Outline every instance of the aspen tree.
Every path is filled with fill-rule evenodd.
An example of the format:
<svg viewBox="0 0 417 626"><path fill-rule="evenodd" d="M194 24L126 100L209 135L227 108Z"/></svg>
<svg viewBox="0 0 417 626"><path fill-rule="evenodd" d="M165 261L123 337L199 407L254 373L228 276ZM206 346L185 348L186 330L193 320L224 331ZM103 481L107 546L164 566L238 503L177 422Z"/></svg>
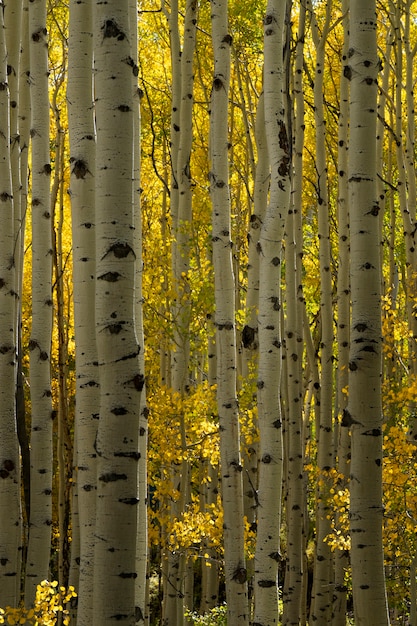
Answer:
<svg viewBox="0 0 417 626"><path fill-rule="evenodd" d="M132 75L135 70L130 48L129 0L105 2L96 1L93 21L96 118L96 166L95 170L96 230L96 292L95 315L100 391L98 430L95 446L97 455L97 497L95 535L93 625L102 626L118 623L133 625L136 621L135 601L138 486L138 458L139 416L144 377L138 356L143 347L138 343L135 324L135 272L133 178L134 156L133 147L135 110Z"/></svg>
<svg viewBox="0 0 417 626"><path fill-rule="evenodd" d="M232 40L228 30L228 9L226 0L211 0L212 39L214 56L214 71L210 107L210 189L212 204L212 238L215 279L215 314L217 365L217 404L219 416L221 489L224 515L224 566L229 625L248 625L247 574L244 551L242 472L240 449L239 416L236 389L236 371L235 280L233 273L228 160L228 99L230 83L230 48Z"/></svg>
<svg viewBox="0 0 417 626"><path fill-rule="evenodd" d="M21 176L21 154L25 150L21 150L21 140L19 118L20 111L21 65L21 52L23 47L28 45L28 41L22 42L23 0L18 0L14 2L5 3L4 16L4 22L6 38L8 83L10 92L10 142L12 179L15 238L14 267L15 265L16 315L17 378L16 389L16 415L18 435L21 448L21 452L24 477L25 508L28 508L27 495L28 443L24 413L24 399L22 378L21 329L21 314L24 244L24 216L26 207Z"/></svg>
<svg viewBox="0 0 417 626"><path fill-rule="evenodd" d="M404 231L406 262L406 301L408 324L410 333L409 340L409 353L408 366L415 376L417 372L416 346L417 336L417 319L415 307L415 299L417 291L416 200L416 177L414 165L414 137L415 127L413 62L417 51L410 48L410 3L391 3L391 12L393 16L393 32L396 44L392 46L395 57L395 71L397 76L402 76L405 72L405 107L403 103L404 93L403 80L395 80L395 149L398 171L397 190ZM411 402L409 407L410 417L410 434L412 438L417 439L417 414L415 402ZM403 9L406 13L403 21ZM406 113L406 120L404 114L404 108Z"/></svg>
<svg viewBox="0 0 417 626"><path fill-rule="evenodd" d="M32 183L32 324L29 344L30 354L30 388L32 417L31 426L31 449L30 458L31 472L29 538L26 569L25 602L27 607L33 603L37 583L48 577L50 556L52 515L52 460L53 456L52 433L53 419L50 362L52 323L52 258L50 190L50 176L51 172L50 157L48 77L48 51L46 19L46 0L35 0L29 4L29 30L31 125Z"/></svg>
<svg viewBox="0 0 417 626"><path fill-rule="evenodd" d="M58 389L56 418L58 423L56 429L57 488L58 528L57 580L62 587L67 579L69 548L68 544L70 484L69 479L72 475L72 454L69 461L67 452L70 440L69 430L68 357L68 319L65 298L66 293L65 288L65 266L63 241L64 233L64 171L65 167L64 154L65 137L64 130L61 120L61 107L58 103L58 97L66 71L66 57L64 57L59 77L55 78L51 96L51 108L53 112L54 120L55 147L54 154L54 173L51 188L51 200L52 222L54 226L52 231L53 261L57 346L57 357L56 376Z"/></svg>
<svg viewBox="0 0 417 626"><path fill-rule="evenodd" d="M258 322L259 284L259 255L257 251L261 227L266 209L270 179L270 175L265 122L264 98L261 92L257 105L255 123L255 137L257 152L257 158L254 188L253 212L250 216L247 236L248 246L247 279L246 313L247 317L241 336L243 348L243 361L242 374L245 378L251 375L251 366L256 374L258 359ZM243 476L244 494L244 510L246 518L250 524L256 523L256 492L258 468L258 450L257 442L253 441L248 451L243 463L245 471Z"/></svg>
<svg viewBox="0 0 417 626"><path fill-rule="evenodd" d="M265 120L264 94L260 93L256 114L255 127L255 136L257 152L257 157L254 191L254 201L253 212L250 216L248 234L247 295L246 301L247 321L242 333L242 341L244 348L251 352L258 349L257 326L257 317L259 298L259 255L257 251L257 245L259 241L260 230L266 210L270 179L270 175Z"/></svg>
<svg viewBox="0 0 417 626"><path fill-rule="evenodd" d="M333 426L332 422L333 398L333 322L329 203L327 185L326 140L326 129L323 94L324 90L325 49L327 37L330 29L333 3L327 1L324 25L320 34L315 13L311 7L312 23L312 36L316 50L314 85L315 146L317 179L317 199L320 277L320 318L321 326L320 349L320 414L317 438L317 462L320 475L316 498L316 543L311 613L310 618L325 626L329 623L331 607L331 585L333 577L333 561L330 546L324 541L331 529L328 513L329 483L326 474L333 466Z"/></svg>
<svg viewBox="0 0 417 626"><path fill-rule="evenodd" d="M7 74L6 32L4 26L4 2L0 6L0 108L0 202L1 216L0 243L0 441L0 497L3 512L0 525L0 601L2 605L16 605L20 598L20 556L22 525L20 503L20 471L19 448L16 427L16 407L15 403L16 383L16 299L18 295L16 288L15 225L14 220L10 146L10 98Z"/></svg>
<svg viewBox="0 0 417 626"><path fill-rule="evenodd" d="M340 79L340 104L338 134L338 193L337 197L338 243L337 300L337 343L338 347L337 376L337 427L335 431L335 447L337 451L338 473L343 476L341 487L347 485L349 473L350 443L349 426L344 412L347 406L349 347L350 301L349 260L349 217L347 173L348 165L348 131L349 109L349 82L343 71L343 64ZM349 567L347 550L335 548L335 581L333 597L333 614L332 618L334 626L345 626L346 620L346 600L347 590L345 580L347 567ZM342 5L344 40L343 38L342 59L343 63L347 61L349 45L348 12L348 0L343 0Z"/></svg>
<svg viewBox="0 0 417 626"><path fill-rule="evenodd" d="M204 559L202 566L201 593L200 612L204 613L217 606L219 594L219 567L217 561L215 549L207 547L206 552L208 555L208 559ZM209 460L206 464L207 478L202 486L200 496L201 509L204 513L210 505L216 506L217 501L217 497L219 485L218 480L218 467L212 465Z"/></svg>
<svg viewBox="0 0 417 626"><path fill-rule="evenodd" d="M17 275L21 277L19 281L23 282L24 244L24 237L26 226L26 214L28 206L28 189L30 126L30 89L29 84L30 70L28 24L29 16L28 1L24 0L22 9L21 22L20 53L20 67L18 85L19 94L17 111L19 140L18 144L19 156L20 184L20 220L17 224L18 214L15 203L15 227L20 233L20 242L19 265L16 260ZM22 366L22 320L19 321L17 348L18 347L17 393L16 400L17 424L21 455L25 518L28 522L30 504L30 462L29 439L26 427L24 381Z"/></svg>
<svg viewBox="0 0 417 626"><path fill-rule="evenodd" d="M302 173L305 119L304 112L303 71L305 24L306 11L303 3L299 10L293 83L294 117L292 200L287 222L285 256L286 254L286 307L285 330L285 350L288 375L288 418L286 427L287 437L287 495L286 499L287 529L287 559L283 600L283 624L299 624L304 602L303 596L305 569L305 528L306 524L305 513L305 479L303 467L304 453L302 402L303 310L304 306L302 284Z"/></svg>
<svg viewBox="0 0 417 626"><path fill-rule="evenodd" d="M190 326L191 313L190 290L188 273L190 261L190 230L192 218L192 183L190 166L192 138L194 81L193 62L196 39L197 9L197 0L187 0L185 12L183 42L182 49L179 32L179 14L177 1L172 4L169 19L171 48L172 82L173 95L171 129L171 148L172 170L171 199L172 234L173 238L172 255L172 275L175 298L171 308L174 325L174 346L171 356L171 383L174 391L184 395L189 384ZM180 626L183 620L184 610L183 601L184 595L185 555L170 552L168 556L167 577L165 584L163 624ZM172 467L172 484L174 489L179 491L179 499L171 504L171 516L177 519L185 507L189 494L189 471L188 462L184 459L181 465ZM184 449L186 444L184 418L180 414L178 423Z"/></svg>
<svg viewBox="0 0 417 626"><path fill-rule="evenodd" d="M134 100L133 170L134 237L136 260L135 291L135 324L139 345L144 346L143 311L143 268L142 241L141 190L140 186L141 168L140 154L141 148L140 140L141 128L140 93L138 85L138 31L137 4L136 0L130 0L129 8L131 57L133 61L132 82L133 93L139 95ZM146 390L144 386L141 396L139 419L139 436L138 485L139 501L137 509L136 575L135 600L136 619L139 624L145 622L145 616L148 545L147 492L148 492L147 475L148 410L146 402ZM139 355L140 370L145 372L145 352L143 348Z"/></svg>
<svg viewBox="0 0 417 626"><path fill-rule="evenodd" d="M175 346L172 357L172 383L174 390L183 391L188 383L189 338L190 309L188 280L190 227L192 216L192 185L190 165L192 137L192 118L194 83L193 60L196 40L197 0L187 0L184 24L183 46L181 50L178 31L179 27L178 21L179 17L177 3L174 1L169 18L170 22L173 87L174 97L172 109L171 145L172 173L171 198L171 208L173 235L173 278L176 294L173 313L175 332Z"/></svg>
<svg viewBox="0 0 417 626"><path fill-rule="evenodd" d="M20 318L23 253L23 240L24 230L22 226L22 193L20 163L19 105L20 95L20 66L22 26L22 18L23 0L12 2L4 3L4 21L6 40L8 81L10 93L10 138L11 168L13 192L13 202L16 238L15 255L16 281L16 291L19 297L16 301L17 314ZM29 44L26 40L25 45Z"/></svg>
<svg viewBox="0 0 417 626"><path fill-rule="evenodd" d="M350 95L349 192L351 243L351 267L350 272L352 301L348 412L351 425L350 519L352 579L355 619L357 626L371 624L383 626L389 624L385 587L382 541L382 430L381 381L381 288L380 245L378 222L379 207L376 195L376 123L378 62L376 34L376 9L374 0L352 0L350 4L350 23L349 56L344 72L351 78Z"/></svg>
<svg viewBox="0 0 417 626"><path fill-rule="evenodd" d="M74 312L76 357L76 398L74 483L73 528L78 524L79 540L79 555L73 545L72 570L79 565L79 573L76 587L78 595L77 622L80 626L93 623L93 575L96 496L96 451L94 447L97 431L97 423L100 391L95 328L95 215L95 136L92 79L93 57L93 39L92 4L87 2L81 3L71 0L69 10L69 27L67 100L70 147L70 192L72 216ZM79 564L74 560L78 556Z"/></svg>
<svg viewBox="0 0 417 626"><path fill-rule="evenodd" d="M259 262L259 312L258 317L259 361L257 386L260 466L258 489L258 520L255 559L254 596L254 623L264 626L278 623L278 565L280 558L281 502L283 466L282 422L280 392L282 366L281 293L281 270L282 242L290 197L290 174L291 152L284 96L286 87L283 52L286 3L272 0L267 4L264 22L264 94L265 122L271 177L269 200L261 228L258 246Z"/></svg>
<svg viewBox="0 0 417 626"><path fill-rule="evenodd" d="M206 547L203 543L203 548L209 557L207 561L206 557L202 562L200 612L204 613L217 606L219 594L219 565L217 561L216 549ZM202 485L199 493L200 499L200 506L203 513L211 505L216 506L219 489L219 470L218 465L213 466L209 459L203 463L206 467L206 479ZM207 379L210 387L216 384L217 363L216 360L216 347L214 341L214 331L211 319L209 323L208 346L208 364Z"/></svg>
<svg viewBox="0 0 417 626"><path fill-rule="evenodd" d="M400 49L404 48L405 62L405 101L406 123L405 130L401 134L403 144L404 162L407 180L407 206L411 221L415 228L417 216L417 197L415 163L415 115L414 92L415 79L414 70L417 48L411 39L410 23L414 18L410 15L412 2L408 0L403 5L404 16L403 21L404 25L399 24L403 33L403 44ZM409 344L409 367L415 377L417 373L417 319L415 303L417 292L417 270L416 251L415 246L412 252L413 261L408 268L408 282L407 289L408 293L407 304L410 335ZM417 412L416 403L412 402L409 407L412 420L412 433L415 428L414 424L417 420ZM402 81L397 79L397 88L399 96ZM400 3L396 11L400 10ZM401 102L397 103L397 110ZM405 142L403 137L405 133Z"/></svg>

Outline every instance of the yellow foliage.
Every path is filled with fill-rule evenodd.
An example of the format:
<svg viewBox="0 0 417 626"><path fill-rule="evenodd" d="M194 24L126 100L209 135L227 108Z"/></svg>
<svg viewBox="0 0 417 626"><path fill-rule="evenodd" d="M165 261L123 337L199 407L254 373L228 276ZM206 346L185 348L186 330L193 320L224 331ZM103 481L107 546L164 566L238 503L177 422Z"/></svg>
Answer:
<svg viewBox="0 0 417 626"><path fill-rule="evenodd" d="M62 613L63 618L62 623L66 626L70 623L70 618L68 610L63 608L69 601L77 595L71 585L67 590L64 586L59 586L57 581L50 582L44 579L37 587L34 606L29 609L22 606L18 608L7 607L4 609L0 609L0 624L16 625L17 624L31 624L34 626L53 626L57 623L58 613Z"/></svg>
<svg viewBox="0 0 417 626"><path fill-rule="evenodd" d="M189 549L193 547L197 548L204 542L205 547L215 547L220 550L222 538L223 513L220 498L218 496L217 503L207 506L205 511L200 511L198 499L193 497L193 502L187 508L170 526L169 540L169 550L176 551L182 549Z"/></svg>

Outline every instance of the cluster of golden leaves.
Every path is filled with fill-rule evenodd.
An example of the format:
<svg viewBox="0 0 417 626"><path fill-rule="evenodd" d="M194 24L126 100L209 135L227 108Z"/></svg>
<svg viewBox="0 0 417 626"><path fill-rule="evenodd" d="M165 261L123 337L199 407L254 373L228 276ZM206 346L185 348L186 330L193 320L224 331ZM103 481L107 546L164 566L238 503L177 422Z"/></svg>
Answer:
<svg viewBox="0 0 417 626"><path fill-rule="evenodd" d="M0 610L0 624L7 624L11 626L19 624L31 624L34 626L54 626L57 622L58 613L62 613L63 618L62 622L64 626L68 626L70 622L69 611L65 607L71 599L77 596L73 587L71 585L68 589L59 585L57 581L50 582L44 579L37 587L34 606L28 609L24 607L15 608L9 607Z"/></svg>

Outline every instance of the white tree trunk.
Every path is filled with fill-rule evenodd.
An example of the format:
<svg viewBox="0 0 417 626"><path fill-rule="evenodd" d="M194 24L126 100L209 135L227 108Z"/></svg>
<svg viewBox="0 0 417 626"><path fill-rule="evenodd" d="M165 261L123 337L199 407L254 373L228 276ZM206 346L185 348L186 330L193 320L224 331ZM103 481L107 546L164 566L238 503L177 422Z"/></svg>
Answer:
<svg viewBox="0 0 417 626"><path fill-rule="evenodd" d="M212 238L215 279L215 316L217 359L217 403L219 415L221 472L221 484L224 518L224 565L229 624L243 626L248 625L247 576L244 552L242 469L240 454L239 414L236 391L236 340L235 317L235 283L233 275L228 160L228 100L230 80L230 53L231 37L228 31L228 21L227 0L211 0L212 35L214 56L214 72L210 108L210 147L211 159L210 188L212 203Z"/></svg>
<svg viewBox="0 0 417 626"><path fill-rule="evenodd" d="M28 10L27 0L24 0L21 21L20 54L20 64L18 86L18 126L19 140L17 148L19 152L20 186L20 198L15 206L15 229L19 230L20 241L16 239L16 247L21 246L16 258L17 288L18 293L22 291L23 275L24 249L28 195L29 152L30 132L30 91L29 82L30 70L28 24ZM22 369L22 330L18 328L18 340L17 344L18 352L18 386L16 403L17 407L18 432L21 450L22 475L26 524L23 541L27 541L27 532L28 514L30 506L30 464L29 439L26 427L24 380ZM20 201L20 217L17 207ZM18 308L21 309L21 302Z"/></svg>
<svg viewBox="0 0 417 626"><path fill-rule="evenodd" d="M95 134L92 83L93 53L92 5L71 0L70 5L69 40L69 62L67 92L71 171L70 192L72 214L74 309L76 360L76 412L74 470L74 497L78 500L73 509L73 525L79 524L79 574L77 588L78 597L77 626L90 625L93 620L93 576L96 493L96 452L94 445L96 440L99 399L99 374L97 364L97 354L94 311L95 303ZM72 560L72 569L76 566L74 553Z"/></svg>
<svg viewBox="0 0 417 626"><path fill-rule="evenodd" d="M53 305L51 281L52 265L52 241L50 197L50 157L47 36L46 23L46 0L35 0L29 4L29 29L32 167L32 323L30 343L30 384L32 417L31 432L31 481L29 539L26 569L25 602L28 607L33 603L37 583L48 577L50 556L52 515L52 463L53 453L52 436L53 422L50 362Z"/></svg>
<svg viewBox="0 0 417 626"><path fill-rule="evenodd" d="M140 368L139 352L144 348L138 344L135 323L135 251L133 203L133 147L135 106L132 75L135 70L130 47L129 0L113 0L104 4L97 0L94 15L95 92L97 145L96 152L96 333L100 382L100 400L98 430L96 443L97 461L97 502L95 536L93 625L105 626L115 623L135 625L136 547L137 535L139 416L144 375Z"/></svg>
<svg viewBox="0 0 417 626"><path fill-rule="evenodd" d="M137 514L136 575L135 602L136 621L140 624L144 623L146 610L145 608L146 602L148 547L148 526L147 503L148 490L147 473L148 411L146 400L146 391L145 386L141 394L139 421L139 438L138 487L139 499ZM135 324L139 345L144 346L143 311L143 293L142 288L143 268L142 245L142 226L140 188L141 163L140 158L141 146L140 142L141 130L140 101L137 97L134 101L133 176L134 238L136 261L135 288ZM130 33L131 55L133 61L132 82L133 92L140 95L137 78L138 70L138 39L137 0L130 0ZM140 371L145 372L145 356L143 348L139 355Z"/></svg>
<svg viewBox="0 0 417 626"><path fill-rule="evenodd" d="M349 81L344 75L342 66L340 78L340 104L338 142L338 186L337 211L339 243L339 250L337 280L337 338L338 350L337 373L337 426L335 444L337 450L338 472L343 475L343 486L348 485L350 449L350 438L349 425L344 417L347 404L349 348L350 303L349 254L349 220L347 172L348 168L348 134L349 112ZM335 555L335 581L333 597L333 626L346 626L346 610L347 588L345 581L346 571L349 566L348 551L336 548ZM342 57L345 61L348 56L349 43L348 38L349 21L348 16L348 0L343 0L342 11L344 15L343 28L345 36L342 51Z"/></svg>
<svg viewBox="0 0 417 626"><path fill-rule="evenodd" d="M317 462L320 473L320 480L317 487L316 502L316 547L312 596L312 605L310 619L318 620L318 626L327 626L331 612L331 591L333 579L333 561L331 549L325 539L331 530L329 515L329 481L328 472L333 466L334 461L333 432L333 323L329 204L327 184L326 124L324 114L324 85L325 49L332 13L332 2L327 2L326 7L325 22L320 35L314 10L312 8L312 33L316 49L316 57L314 81L314 112L316 139L315 143L317 176L319 257L320 271L320 319L321 323L320 356L321 367L320 374L320 416L317 435Z"/></svg>
<svg viewBox="0 0 417 626"><path fill-rule="evenodd" d="M382 346L380 244L378 221L379 206L376 194L376 120L378 61L376 35L376 9L374 0L351 0L349 58L346 72L351 76L349 170L349 193L351 244L351 289L352 309L348 412L352 426L351 444L350 509L352 578L356 625L384 626L389 624L386 600L382 540L382 435L381 376L381 350Z"/></svg>
<svg viewBox="0 0 417 626"><path fill-rule="evenodd" d="M16 606L19 601L20 583L20 554L22 526L20 503L20 467L19 450L16 426L15 397L16 389L16 300L18 295L16 289L15 256L15 226L14 221L10 145L10 109L9 90L7 79L5 32L3 18L3 2L0 6L0 161L0 204L2 215L0 234L0 424L0 500L2 504L2 514L0 524L0 602L2 606L8 605Z"/></svg>
<svg viewBox="0 0 417 626"><path fill-rule="evenodd" d="M286 236L286 301L285 342L288 395L288 418L286 426L287 438L287 493L286 504L287 526L287 560L283 598L283 625L298 625L303 611L304 601L306 530L305 508L306 496L305 490L304 459L303 406L302 402L303 372L303 312L304 306L302 284L302 174L305 120L304 111L303 72L305 25L306 10L303 4L300 9L296 39L296 53L293 82L293 95L295 107L294 117L293 166L291 206L287 221Z"/></svg>
<svg viewBox="0 0 417 626"><path fill-rule="evenodd" d="M260 437L259 454L258 521L255 560L254 594L255 598L254 623L264 626L278 623L278 566L280 557L281 496L282 492L283 460L282 423L280 389L282 365L281 296L281 270L282 242L289 205L290 193L290 149L284 102L285 80L283 52L286 3L272 0L267 5L264 21L264 96L265 120L271 175L270 197L260 234L258 249L260 260L258 333L259 337L258 396L258 421Z"/></svg>
<svg viewBox="0 0 417 626"><path fill-rule="evenodd" d="M173 94L171 133L172 176L171 195L172 234L173 238L172 255L172 278L175 297L172 306L172 316L174 324L174 345L171 356L171 379L173 390L183 395L189 384L189 365L191 306L189 278L188 274L190 261L190 241L193 203L190 165L192 140L194 77L193 64L196 36L197 12L197 1L187 0L185 12L182 51L179 39L179 15L177 2L172 3L170 17ZM164 626L182 626L184 610L184 593L185 555L171 552L168 554L167 585L167 592L164 598L164 611L163 620ZM180 499L171 505L171 515L173 519L178 518L185 507L189 491L189 472L188 463L185 459L180 465L172 465L172 486L180 491ZM179 428L185 441L185 428L182 414L179 418Z"/></svg>

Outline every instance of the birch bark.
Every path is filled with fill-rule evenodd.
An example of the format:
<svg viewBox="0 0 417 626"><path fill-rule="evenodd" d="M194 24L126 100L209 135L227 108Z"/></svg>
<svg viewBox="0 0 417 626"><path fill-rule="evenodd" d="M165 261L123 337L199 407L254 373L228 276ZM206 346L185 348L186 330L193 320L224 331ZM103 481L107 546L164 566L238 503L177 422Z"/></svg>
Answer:
<svg viewBox="0 0 417 626"><path fill-rule="evenodd" d="M3 17L4 3L0 3L0 191L0 210L1 218L0 241L0 439L0 500L2 504L2 513L0 521L0 602L3 606L7 605L16 606L20 598L20 555L22 524L20 505L20 468L19 449L16 426L16 408L15 403L17 362L16 357L17 346L16 302L18 295L16 290L15 253L15 225L14 220L10 144L10 100L6 61L6 34Z"/></svg>
<svg viewBox="0 0 417 626"><path fill-rule="evenodd" d="M338 350L337 373L337 427L335 431L335 448L337 452L337 467L339 474L343 476L341 487L345 488L348 483L350 451L350 440L349 425L345 418L345 411L347 403L349 349L350 299L349 260L349 215L347 174L348 164L349 85L349 81L344 74L343 67L340 78L340 102L338 140L338 185L337 210L339 245L338 267L337 278L337 340ZM347 550L335 550L335 580L332 617L334 626L344 626L346 621L346 610L347 590L345 581L346 571L349 567ZM343 61L347 62L349 45L349 35L348 0L343 0L342 4L344 39L342 54Z"/></svg>
<svg viewBox="0 0 417 626"><path fill-rule="evenodd" d="M93 21L96 118L96 273L96 295L95 314L100 392L100 410L96 443L97 463L97 501L95 535L93 624L99 626L111 625L117 620L121 624L135 625L136 547L137 535L139 416L144 375L140 368L139 354L143 347L138 344L135 323L135 254L133 199L133 147L135 106L132 79L133 66L130 47L129 0L96 2Z"/></svg>
<svg viewBox="0 0 417 626"><path fill-rule="evenodd" d="M283 624L299 625L304 601L305 564L306 530L305 507L306 497L305 489L304 460L303 407L302 403L303 369L302 361L303 351L303 311L304 305L302 283L302 174L305 120L304 113L303 70L305 25L306 9L301 4L299 14L295 56L293 99L295 105L294 122L292 199L286 227L287 238L285 251L286 259L286 298L285 343L286 365L288 373L287 387L288 393L287 448L287 497L286 501L287 521L287 559L284 591L283 596Z"/></svg>
<svg viewBox="0 0 417 626"><path fill-rule="evenodd" d="M352 301L351 338L349 369L349 396L348 411L352 425L351 446L350 502L351 556L355 622L358 626L368 624L384 626L389 623L386 599L382 542L382 417L381 394L381 289L380 244L378 221L379 208L376 193L377 166L376 161L376 125L378 64L376 33L376 8L374 0L352 0L350 6L350 28L348 72L351 77L349 167L349 197L351 232L351 268L350 272Z"/></svg>
<svg viewBox="0 0 417 626"><path fill-rule="evenodd" d="M173 389L180 394L184 394L189 384L190 325L191 313L190 288L188 275L190 260L190 240L193 202L191 172L190 166L192 138L194 81L193 62L195 49L197 16L197 0L187 0L184 21L184 30L182 46L179 31L179 19L178 2L173 2L169 17L171 50L173 101L172 105L171 134L172 179L171 190L171 209L173 242L172 251L172 277L175 296L171 311L174 325L174 345L171 356L171 381ZM184 602L185 555L168 553L166 589L163 620L164 625L180 626L183 622ZM185 459L181 465L172 465L172 486L180 492L179 501L172 503L171 516L177 519L185 507L189 491L189 465ZM179 418L179 428L183 442L185 442L185 426L182 414Z"/></svg>
<svg viewBox="0 0 417 626"><path fill-rule="evenodd" d="M50 179L51 169L50 160L47 29L46 24L46 0L35 0L29 4L29 31L31 122L32 188L32 325L29 345L30 353L30 387L32 418L31 429L31 452L30 457L31 471L29 537L26 569L25 596L26 607L32 605L35 596L36 586L40 581L48 577L51 544L52 504L52 468L53 448L52 441L53 419L50 362L52 323L52 236L50 194Z"/></svg>
<svg viewBox="0 0 417 626"><path fill-rule="evenodd" d="M94 535L96 500L96 452L94 445L96 440L99 399L99 379L95 330L95 221L95 137L92 80L93 56L93 38L92 5L71 0L70 4L69 39L69 60L67 94L71 173L69 190L72 210L74 310L76 358L76 390L75 441L74 496L77 500L73 507L73 525L79 524L79 561L77 622L79 626L92 624L93 587Z"/></svg>
<svg viewBox="0 0 417 626"><path fill-rule="evenodd" d="M320 349L320 415L317 436L317 462L320 473L316 497L316 547L312 596L312 605L310 619L318 620L318 624L325 626L329 623L331 608L331 587L333 580L333 560L331 550L325 539L331 530L330 520L328 515L329 483L328 472L334 465L333 428L332 413L333 407L333 324L331 258L330 239L330 217L327 184L326 139L326 124L324 114L324 87L325 49L327 37L331 26L332 10L333 5L331 1L326 4L325 21L320 34L314 9L312 7L312 34L316 50L316 58L314 80L314 115L316 130L316 166L317 174L319 259L320 269L320 318L321 326Z"/></svg>
<svg viewBox="0 0 417 626"><path fill-rule="evenodd" d="M211 0L212 41L214 54L214 71L210 107L210 154L211 158L210 189L212 204L212 238L215 281L215 315L217 362L217 403L219 415L221 475L221 486L224 517L224 564L229 624L246 626L249 620L247 598L247 575L244 552L244 546L242 470L240 451L239 417L236 390L236 367L235 286L232 257L228 156L228 99L230 83L230 47L232 40L228 30L228 13L227 0Z"/></svg>
<svg viewBox="0 0 417 626"><path fill-rule="evenodd" d="M133 93L140 96L134 100L133 169L134 240L136 259L135 282L135 324L139 345L145 346L143 323L143 292L142 288L143 270L142 239L141 190L140 184L141 180L141 125L140 92L138 85L138 25L137 0L130 0L129 4L131 57L133 61L132 82ZM147 476L148 410L146 400L146 390L144 386L141 395L139 418L139 435L138 486L139 499L137 515L136 572L137 576L135 590L135 605L136 619L138 624L145 623L146 588L148 557L148 535L147 502L148 487ZM145 349L139 353L139 364L141 372L145 372Z"/></svg>
<svg viewBox="0 0 417 626"><path fill-rule="evenodd" d="M267 5L264 21L264 94L265 122L271 177L269 201L261 228L258 246L259 260L259 313L258 317L259 361L257 385L260 465L259 474L258 500L259 504L255 560L254 594L255 598L254 623L264 626L278 623L278 565L280 558L281 497L282 491L283 461L282 422L280 392L282 366L281 293L281 272L282 242L290 198L290 174L291 152L285 105L285 77L283 52L286 3L270 0Z"/></svg>

